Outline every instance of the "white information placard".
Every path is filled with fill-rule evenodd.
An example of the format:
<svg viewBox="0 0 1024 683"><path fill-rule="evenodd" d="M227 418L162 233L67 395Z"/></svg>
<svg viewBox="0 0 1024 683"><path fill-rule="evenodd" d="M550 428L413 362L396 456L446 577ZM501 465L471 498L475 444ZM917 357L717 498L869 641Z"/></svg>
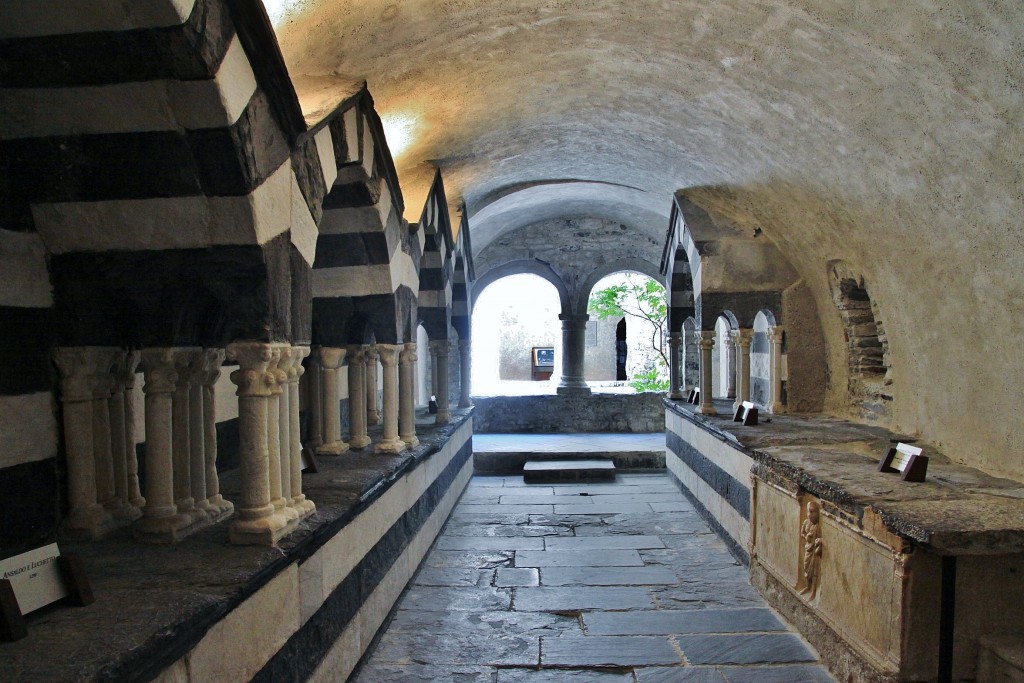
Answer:
<svg viewBox="0 0 1024 683"><path fill-rule="evenodd" d="M55 543L0 561L0 578L9 580L16 597L20 611L24 615L67 596L69 592L64 583L57 561L60 554L57 544Z"/></svg>

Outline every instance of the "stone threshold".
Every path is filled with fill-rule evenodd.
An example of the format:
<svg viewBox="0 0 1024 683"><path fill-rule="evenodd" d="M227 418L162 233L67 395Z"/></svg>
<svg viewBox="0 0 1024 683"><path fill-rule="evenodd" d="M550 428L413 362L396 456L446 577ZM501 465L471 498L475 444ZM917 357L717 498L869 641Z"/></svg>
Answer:
<svg viewBox="0 0 1024 683"><path fill-rule="evenodd" d="M145 545L133 540L125 528L98 542L60 542L61 552L82 556L97 601L84 608L53 606L28 615L28 638L12 643L0 643L0 680L144 681L156 678L188 653L229 614L291 568L312 557L363 512L388 493L394 485L441 451L458 430L473 418L471 409L453 411L451 423L440 427L418 425L419 446L398 455L376 454L369 448L335 457L318 457L319 473L303 475L303 490L318 508L275 548L230 545L226 521L203 529L174 546ZM237 498L238 472L227 472L221 478L221 490L229 500ZM252 628L274 628L269 623Z"/></svg>
<svg viewBox="0 0 1024 683"><path fill-rule="evenodd" d="M715 401L717 417L693 413L693 406L665 398L664 407L751 458L753 474L784 488L800 487L855 519L858 525L873 524L940 554L999 554L1024 552L1024 483L997 477L954 462L934 446L918 439L914 444L924 448L929 462L926 482L902 482L897 475L877 472L878 461L894 441L914 440L877 426L860 424L827 415L766 415L758 426L745 426L731 421L731 400Z"/></svg>

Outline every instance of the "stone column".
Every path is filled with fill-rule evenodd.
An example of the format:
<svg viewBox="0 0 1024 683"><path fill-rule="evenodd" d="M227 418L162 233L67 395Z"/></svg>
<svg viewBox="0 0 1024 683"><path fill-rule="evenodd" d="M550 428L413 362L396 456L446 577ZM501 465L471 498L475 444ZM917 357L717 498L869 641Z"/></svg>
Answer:
<svg viewBox="0 0 1024 683"><path fill-rule="evenodd" d="M734 410L739 408L743 402L750 400L750 348L754 330L748 329L741 329L731 332L732 340L736 350L736 376L735 380L736 394L734 405Z"/></svg>
<svg viewBox="0 0 1024 683"><path fill-rule="evenodd" d="M268 343L240 342L230 344L227 350L228 358L238 361L240 368L231 373L231 380L238 387L239 419L240 494L235 517L230 526L229 535L232 543L241 544L274 545L286 532L288 520L276 512L271 500L267 425L268 421L269 400L275 380L269 369L274 347Z"/></svg>
<svg viewBox="0 0 1024 683"><path fill-rule="evenodd" d="M203 381L207 372L208 359L204 351L196 351L189 369L188 394L189 462L190 492L196 508L205 514L205 519L209 520L212 512L207 505L206 468L205 458L204 393Z"/></svg>
<svg viewBox="0 0 1024 683"><path fill-rule="evenodd" d="M343 441L341 435L340 402L338 387L338 370L345 355L345 349L328 347L322 347L320 351L320 358L323 369L322 381L323 385L323 405L324 443L318 448L317 452L322 455L339 455L349 451L349 444Z"/></svg>
<svg viewBox="0 0 1024 683"><path fill-rule="evenodd" d="M416 343L404 343L404 348L399 355L399 438L410 448L416 447L419 443L416 433L415 416L415 363L417 359L416 350Z"/></svg>
<svg viewBox="0 0 1024 683"><path fill-rule="evenodd" d="M137 351L128 351L125 357L125 362L123 366L124 374L122 378L124 421L124 438L128 484L128 499L131 505L139 509L139 513L146 502L142 495L138 473L138 463L136 449L135 416L134 390L136 379L136 371L141 359L141 353Z"/></svg>
<svg viewBox="0 0 1024 683"><path fill-rule="evenodd" d="M82 347L60 347L54 351L54 360L61 374L61 395L68 480L70 511L63 527L70 535L96 539L100 537L114 526L113 521L109 514L97 501L93 429L93 379L95 374L96 354L90 349Z"/></svg>
<svg viewBox="0 0 1024 683"><path fill-rule="evenodd" d="M298 520L298 513L289 507L284 491L280 424L281 401L284 391L283 385L287 382L287 372L281 368L282 362L287 363L283 356L288 346L277 344L271 344L271 355L267 371L270 378L268 384L269 396L267 400L267 421L268 475L270 498L276 514L291 522ZM287 529L281 533L287 533Z"/></svg>
<svg viewBox="0 0 1024 683"><path fill-rule="evenodd" d="M349 400L349 430L350 436L349 443L351 448L365 448L371 441L367 434L368 412L366 406L368 395L365 381L368 368L365 362L364 352L370 347L358 345L352 345L347 348L347 356L349 361L348 378Z"/></svg>
<svg viewBox="0 0 1024 683"><path fill-rule="evenodd" d="M145 504L142 518L132 527L135 538L142 541L158 543L169 543L179 540L182 531L192 523L192 517L178 513L174 495L172 426L173 420L173 397L178 379L175 364L176 349L164 348L152 348L141 351L144 373L146 451Z"/></svg>
<svg viewBox="0 0 1024 683"><path fill-rule="evenodd" d="M592 392L585 380L585 342L586 324L590 316L586 314L563 314L558 317L562 322L562 374L556 392L560 394L584 394L588 395Z"/></svg>
<svg viewBox="0 0 1024 683"><path fill-rule="evenodd" d="M200 522L209 518L203 510L195 506L195 501L191 491L191 456L190 397L194 364L201 354L201 349L195 348L173 348L176 376L176 389L173 396L172 431L173 463L174 474L173 481L175 502L179 513L190 516L194 522Z"/></svg>
<svg viewBox="0 0 1024 683"><path fill-rule="evenodd" d="M221 374L221 368L227 352L223 349L207 349L203 352L204 360L204 372L201 378L203 401L202 425L206 499L203 507L215 522L230 515L234 510L234 505L222 497L219 490L219 477L217 469L218 446L217 441L215 388Z"/></svg>
<svg viewBox="0 0 1024 683"><path fill-rule="evenodd" d="M381 442L375 446L375 452L397 453L402 451L407 444L398 437L398 354L403 349L403 345L376 344L383 367L383 436Z"/></svg>
<svg viewBox="0 0 1024 683"><path fill-rule="evenodd" d="M113 517L130 523L142 515L140 502L136 502L141 496L138 492L138 481L134 437L134 425L130 426L132 438L128 438L129 428L125 420L130 417L134 421L134 412L126 410L131 401L131 396L126 394L125 388L130 379L133 385L135 369L139 361L139 353L131 351L127 352L122 351L117 353L113 369L113 388L108 404L110 431L110 442L114 480L115 496L118 506L112 511ZM134 477L134 490L131 484Z"/></svg>
<svg viewBox="0 0 1024 683"><path fill-rule="evenodd" d="M113 458L112 435L109 406L115 383L115 366L121 350L112 348L97 349L98 356L92 385L93 393L93 448L96 476L97 501L112 515L116 516L119 506L117 499Z"/></svg>
<svg viewBox="0 0 1024 683"><path fill-rule="evenodd" d="M458 408L467 408L471 406L471 339L460 339L458 343L460 366L460 398Z"/></svg>
<svg viewBox="0 0 1024 683"><path fill-rule="evenodd" d="M322 367L320 359L320 348L313 348L309 355L309 376L307 382L308 411L309 415L308 445L314 449L318 449L323 443L323 412Z"/></svg>
<svg viewBox="0 0 1024 683"><path fill-rule="evenodd" d="M682 338L679 332L674 332L669 335L669 372L670 384L668 398L675 400L684 398L680 387L680 349Z"/></svg>
<svg viewBox="0 0 1024 683"><path fill-rule="evenodd" d="M375 425L380 423L380 413L378 407L378 390L377 373L379 354L374 346L368 346L364 348L365 366L366 403L367 421L368 425Z"/></svg>
<svg viewBox="0 0 1024 683"><path fill-rule="evenodd" d="M717 415L712 399L712 352L715 342L716 332L712 331L701 331L696 333L696 338L700 353L700 403L695 412L707 415Z"/></svg>
<svg viewBox="0 0 1024 683"><path fill-rule="evenodd" d="M289 344L281 349L281 357L278 366L278 385L280 392L278 399L278 447L280 468L281 496L285 502L288 512L287 516L291 519L298 519L299 513L294 507L291 492L291 439L290 435L291 423L291 399L289 385L292 374L293 365L300 360L298 355Z"/></svg>
<svg viewBox="0 0 1024 683"><path fill-rule="evenodd" d="M301 362L310 352L309 347L293 347L292 351L296 358L289 371L289 382L288 387L290 395L289 433L290 441L289 445L290 477L291 490L290 494L291 504L301 517L309 516L315 509L315 504L306 498L302 491L301 442L300 437L299 404L299 387L300 379L305 370Z"/></svg>
<svg viewBox="0 0 1024 683"><path fill-rule="evenodd" d="M772 414L784 413L785 407L782 401L782 348L784 336L784 328L780 326L768 327L767 334L770 352L770 393L768 409Z"/></svg>
<svg viewBox="0 0 1024 683"><path fill-rule="evenodd" d="M435 424L447 424L450 420L448 369L448 361L450 345L448 340L434 340L429 342L432 365L433 383L432 391L437 403L437 410Z"/></svg>

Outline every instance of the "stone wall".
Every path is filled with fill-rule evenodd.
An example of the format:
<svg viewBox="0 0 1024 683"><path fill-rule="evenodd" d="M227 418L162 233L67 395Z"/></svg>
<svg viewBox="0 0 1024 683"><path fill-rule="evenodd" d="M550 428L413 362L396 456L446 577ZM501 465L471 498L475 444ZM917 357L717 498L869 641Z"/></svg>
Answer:
<svg viewBox="0 0 1024 683"><path fill-rule="evenodd" d="M562 395L520 396L475 397L474 432L479 433L565 433L610 432L642 433L659 432L664 429L664 409L662 403L663 394L654 391L638 394L593 394L586 396Z"/></svg>

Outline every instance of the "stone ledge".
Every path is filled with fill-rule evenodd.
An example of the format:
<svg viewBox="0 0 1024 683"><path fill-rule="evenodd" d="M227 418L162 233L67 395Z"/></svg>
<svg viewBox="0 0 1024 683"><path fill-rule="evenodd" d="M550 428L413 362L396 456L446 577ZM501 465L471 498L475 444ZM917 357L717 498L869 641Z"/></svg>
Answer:
<svg viewBox="0 0 1024 683"><path fill-rule="evenodd" d="M639 394L599 393L584 395L541 395L472 397L475 405L474 428L475 433L594 433L598 432L645 433L662 431L664 426L664 413L661 405L662 395L653 391Z"/></svg>
<svg viewBox="0 0 1024 683"><path fill-rule="evenodd" d="M902 482L897 475L877 472L878 461L895 440L913 440L876 426L863 425L828 416L766 416L757 427L731 422L730 401L715 401L721 416L706 416L693 413L688 404L664 399L666 409L699 426L708 433L752 457L754 475L785 488L800 488L831 504L864 525L879 522L886 530L932 551L955 555L1024 553L1024 483L996 477L956 463L934 447L919 440L929 458L927 481L919 483Z"/></svg>
<svg viewBox="0 0 1024 683"><path fill-rule="evenodd" d="M393 456L354 451L337 458L319 458L320 473L304 476L304 493L317 504L317 510L275 548L231 546L228 542L228 524L222 523L204 529L175 546L146 546L133 541L125 529L97 543L62 543L62 552L82 556L97 600L87 608L51 607L28 616L29 637L17 642L0 644L0 678L7 680L150 680L175 665L235 609L293 567L310 558L362 512L368 509L398 482L441 451L455 433L472 418L472 409L453 411L452 422L435 430L419 425L421 443L416 449ZM227 472L222 479L222 490L228 499L237 493L238 478Z"/></svg>

